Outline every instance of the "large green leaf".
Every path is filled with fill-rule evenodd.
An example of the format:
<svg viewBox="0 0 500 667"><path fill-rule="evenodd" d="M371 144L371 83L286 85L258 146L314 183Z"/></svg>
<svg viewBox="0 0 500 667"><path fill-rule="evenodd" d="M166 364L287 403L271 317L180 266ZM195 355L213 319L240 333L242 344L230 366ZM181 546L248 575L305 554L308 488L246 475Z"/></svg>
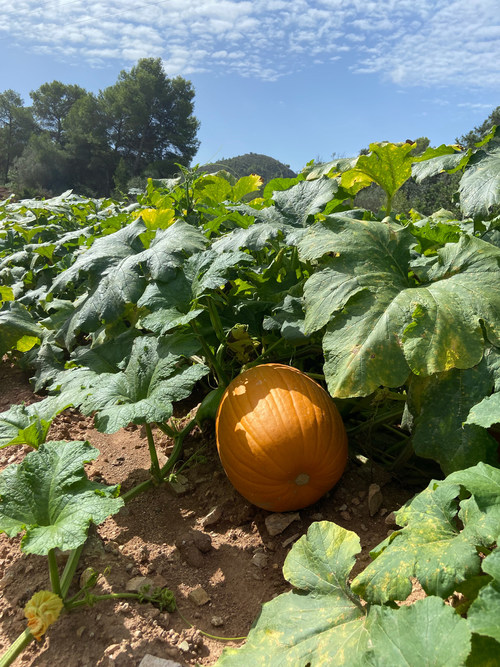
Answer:
<svg viewBox="0 0 500 667"><path fill-rule="evenodd" d="M484 545L488 549L497 542L500 535L500 472L498 468L479 462L476 466L463 470L459 470L447 476L446 482L462 485L471 495L460 502L460 510L458 516L464 527L464 531L470 540L478 545Z"/></svg>
<svg viewBox="0 0 500 667"><path fill-rule="evenodd" d="M12 445L27 444L35 449L44 442L53 419L58 414L69 406L60 395L50 396L40 401L27 406L23 405L14 405L7 411L0 413L0 448Z"/></svg>
<svg viewBox="0 0 500 667"><path fill-rule="evenodd" d="M349 588L348 577L354 561L353 555L359 550L359 540L353 533L328 522L312 523L307 533L292 548L284 563L284 575L295 588L264 605L249 634L246 644L238 649L225 649L217 665L221 666L312 667L331 665L393 667L404 665L408 667L461 667L470 650L470 631L465 620L460 618L443 600L432 597L421 600L411 607L392 608L388 607L361 606L360 601Z"/></svg>
<svg viewBox="0 0 500 667"><path fill-rule="evenodd" d="M331 200L338 189L338 185L336 181L326 177L322 177L314 181L301 181L291 188L284 191L277 191L273 193L273 198L275 203L275 207L287 223L295 227L304 227L308 221L309 217L323 210L327 203Z"/></svg>
<svg viewBox="0 0 500 667"><path fill-rule="evenodd" d="M500 470L481 463L474 467L454 473L442 482L431 481L427 488L397 512L396 520L403 528L396 531L371 552L374 561L352 582L352 590L370 602L381 603L394 600L405 600L412 590L411 578L416 577L428 595L437 595L446 599L463 582L480 573L481 561L479 553L482 547L489 550L500 534ZM473 495L460 502L460 513L458 499L461 484Z"/></svg>
<svg viewBox="0 0 500 667"><path fill-rule="evenodd" d="M25 530L21 545L24 552L45 555L52 549L72 550L84 543L90 522L98 524L123 507L123 500L115 496L118 489L88 481L85 475L84 464L96 458L98 451L87 442L46 442L36 451L27 454L22 463L9 465L0 475L0 530L11 537Z"/></svg>
<svg viewBox="0 0 500 667"><path fill-rule="evenodd" d="M469 161L459 187L461 209L465 216L476 217L483 215L487 215L492 207L500 203L500 138L491 142L483 149L476 152Z"/></svg>
<svg viewBox="0 0 500 667"><path fill-rule="evenodd" d="M370 611L368 628L372 649L365 664L380 667L447 667L452 666L461 667L469 654L471 646L471 634L466 621L458 616L452 608L436 597L428 597L409 606L404 606L396 613L388 607L373 607Z"/></svg>
<svg viewBox="0 0 500 667"><path fill-rule="evenodd" d="M370 155L361 155L352 169L343 172L341 178L342 186L347 189L351 189L356 182L364 186L368 185L373 182L378 183L391 199L397 191L411 175L411 167L414 157L410 154L415 145L409 143L399 144L384 142L380 143L373 143L369 145Z"/></svg>
<svg viewBox="0 0 500 667"><path fill-rule="evenodd" d="M195 383L210 371L204 364L192 364L169 350L168 343L155 337L144 336L134 340L131 356L125 369L117 373L96 374L95 382L90 374L87 381L91 383L91 390L83 401L81 409L85 415L97 411L96 423L99 430L106 433L112 433L131 423L140 424L167 421L172 414L173 403L189 396Z"/></svg>
<svg viewBox="0 0 500 667"><path fill-rule="evenodd" d="M410 372L426 375L454 368L468 368L480 362L485 346L483 324L491 343L500 346L500 249L473 237L463 235L458 243L452 243L439 250L437 256L418 268L420 284L407 277L411 271L410 250L415 241L408 229L383 222L356 220L345 215L331 215L323 222L312 226L298 244L299 254L306 260L322 260L321 268L306 282L304 289L307 334L328 323L323 342L325 356L325 372L330 392L337 397L368 395L380 385L399 386L405 382Z"/></svg>
<svg viewBox="0 0 500 667"><path fill-rule="evenodd" d="M247 205L236 206L237 210L249 216L253 216L255 220L267 226L259 228L270 238L276 235L276 230L284 230L288 231L304 229L311 217L322 211L331 200L338 189L338 182L325 176L312 181L301 181L292 187L282 191L277 191L273 193L274 206L269 206L262 208L253 208ZM236 237L240 248L243 244L244 234L240 232ZM247 234L254 240L256 232L248 230ZM257 232L258 237L262 238L262 232Z"/></svg>
<svg viewBox="0 0 500 667"><path fill-rule="evenodd" d="M458 170L467 163L471 155L471 151L461 151L452 146L445 147L441 154L435 155L426 151L428 158L424 161L416 160L412 166L412 174L418 184L426 178L433 176L444 171L451 172Z"/></svg>
<svg viewBox="0 0 500 667"><path fill-rule="evenodd" d="M481 461L493 464L497 462L497 442L479 425L465 423L472 407L491 393L493 382L484 359L478 365L465 370L455 369L427 376L412 376L409 384L407 408L412 417L411 427L413 448L419 456L431 458L439 462L445 474L474 465Z"/></svg>
<svg viewBox="0 0 500 667"><path fill-rule="evenodd" d="M500 549L498 548L492 553L486 557L483 563L483 570L492 577L492 581L480 591L478 596L469 609L467 619L469 626L473 632L483 635L486 635L500 642Z"/></svg>
<svg viewBox="0 0 500 667"><path fill-rule="evenodd" d="M405 600L412 591L411 577L417 578L427 594L448 597L460 582L480 571L480 560L475 547L457 527L454 520L458 509L456 500L459 490L457 485L439 485L432 483L411 502L396 514L397 523L404 528L395 532L370 554L376 559L352 582L353 590L370 602L383 603L392 600Z"/></svg>
<svg viewBox="0 0 500 667"><path fill-rule="evenodd" d="M249 634L246 644L240 649L226 649L217 665L229 665L254 666L265 665L270 667L289 665L359 665L366 649L367 637L364 627L364 614L358 600L349 592L347 579L354 562L354 556L360 549L359 540L355 534L328 522L319 522L311 525L307 533L294 545L285 562L284 575L299 589L282 595L263 606L261 613Z"/></svg>
<svg viewBox="0 0 500 667"><path fill-rule="evenodd" d="M54 281L52 288L56 293L83 274L88 274L89 289L80 299L74 312L67 320L62 330L68 347L78 330L91 331L98 327L101 321L112 322L122 316L126 303L137 304L150 280L167 281L173 279L178 269L188 255L205 247L206 240L200 231L184 222L178 221L165 230L159 229L147 249L140 238L146 228L141 220L136 220L125 228L111 235L96 240L90 249L79 257L75 263Z"/></svg>
<svg viewBox="0 0 500 667"><path fill-rule="evenodd" d="M43 339L47 331L36 322L26 307L14 301L8 304L9 307L0 312L0 358L7 352L13 349L17 349L23 352L30 349L42 339Z"/></svg>
<svg viewBox="0 0 500 667"><path fill-rule="evenodd" d="M475 424L487 428L496 423L500 423L500 392L497 391L490 396L488 396L472 407L465 421L465 424Z"/></svg>

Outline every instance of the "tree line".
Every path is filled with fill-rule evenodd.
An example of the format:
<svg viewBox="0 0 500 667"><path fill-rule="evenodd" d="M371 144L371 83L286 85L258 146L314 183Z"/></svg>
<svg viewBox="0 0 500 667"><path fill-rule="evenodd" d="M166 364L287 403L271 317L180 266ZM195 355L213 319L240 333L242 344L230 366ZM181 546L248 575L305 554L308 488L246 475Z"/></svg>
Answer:
<svg viewBox="0 0 500 667"><path fill-rule="evenodd" d="M113 192L125 191L134 179L171 177L177 170L176 163L188 167L198 148L197 132L200 124L194 116L194 90L191 83L180 76L169 78L164 71L160 58L143 58L129 71L122 69L115 84L95 94L79 86L55 81L41 85L38 89L30 92L31 106L26 106L20 95L11 89L0 93L0 183L8 184L19 194L25 196L34 194L57 193L70 188L81 194L92 196L108 196Z"/></svg>

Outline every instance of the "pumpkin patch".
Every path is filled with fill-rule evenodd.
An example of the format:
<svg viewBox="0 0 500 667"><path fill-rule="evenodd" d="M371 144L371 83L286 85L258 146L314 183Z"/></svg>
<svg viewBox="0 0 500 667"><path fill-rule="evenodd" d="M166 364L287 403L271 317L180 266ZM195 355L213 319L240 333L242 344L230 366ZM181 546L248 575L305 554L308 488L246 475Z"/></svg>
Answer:
<svg viewBox="0 0 500 667"><path fill-rule="evenodd" d="M227 387L220 404L216 421L217 447L224 470L234 487L250 502L269 511L285 511L299 509L314 503L338 481L344 470L347 459L347 438L341 416L327 392L309 377L295 368L279 364L263 364L252 368L237 376Z"/></svg>

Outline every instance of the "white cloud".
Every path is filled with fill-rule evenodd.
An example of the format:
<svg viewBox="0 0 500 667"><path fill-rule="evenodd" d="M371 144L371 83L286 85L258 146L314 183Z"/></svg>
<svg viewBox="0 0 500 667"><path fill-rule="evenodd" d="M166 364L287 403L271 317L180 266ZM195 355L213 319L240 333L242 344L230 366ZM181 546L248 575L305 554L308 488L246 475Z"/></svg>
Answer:
<svg viewBox="0 0 500 667"><path fill-rule="evenodd" d="M498 0L391 0L189 0L57 0L41 4L33 0L17 0L0 14L0 45L15 44L28 51L53 55L69 62L86 62L96 68L115 60L121 67L131 66L139 57L153 56L162 58L169 75L221 71L271 81L319 62L344 62L351 72L379 75L401 87L426 86L433 88L454 85L464 90L500 87L500 23L495 24Z"/></svg>

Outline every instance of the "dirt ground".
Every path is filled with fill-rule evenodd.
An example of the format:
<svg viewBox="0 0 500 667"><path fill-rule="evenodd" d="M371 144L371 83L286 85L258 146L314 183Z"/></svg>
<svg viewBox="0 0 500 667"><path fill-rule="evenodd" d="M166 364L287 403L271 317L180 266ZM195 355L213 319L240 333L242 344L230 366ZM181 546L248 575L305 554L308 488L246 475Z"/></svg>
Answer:
<svg viewBox="0 0 500 667"><path fill-rule="evenodd" d="M292 545L315 520L330 520L358 534L362 545L355 572L361 570L370 561L368 552L394 528L390 515L418 490L403 488L385 473L351 457L345 473L335 488L314 505L289 516L294 519L280 534L271 536L265 523L269 513L250 505L230 486L217 457L213 427L207 426L186 439L186 457L200 449L203 459L187 469L183 486L177 490L164 485L136 497L116 515L91 531L75 579L74 591L82 573L89 565L103 573L95 593L126 591L148 582L167 587L174 592L179 612L165 613L147 603L111 600L61 616L41 642L33 642L14 664L19 666L84 667L116 665L135 667L146 654L177 661L182 665L213 665L228 642L206 636L240 638L246 636L263 603L290 588L281 575L283 562ZM92 420L70 409L53 421L48 440L87 440L101 452L97 460L88 466L88 477L111 484L120 483L124 492L148 476L149 458L145 433L134 426L108 436L94 430ZM45 558L21 553L19 541L0 534L0 656L27 626L22 609L34 592L51 587ZM0 413L12 404L37 401L23 373L6 360L0 363ZM0 468L20 462L30 448L21 446L0 449ZM164 463L171 444L164 435L157 438ZM381 492L373 494L372 484L379 484ZM204 591L199 598L195 591L200 588ZM60 554L61 566L66 555Z"/></svg>

